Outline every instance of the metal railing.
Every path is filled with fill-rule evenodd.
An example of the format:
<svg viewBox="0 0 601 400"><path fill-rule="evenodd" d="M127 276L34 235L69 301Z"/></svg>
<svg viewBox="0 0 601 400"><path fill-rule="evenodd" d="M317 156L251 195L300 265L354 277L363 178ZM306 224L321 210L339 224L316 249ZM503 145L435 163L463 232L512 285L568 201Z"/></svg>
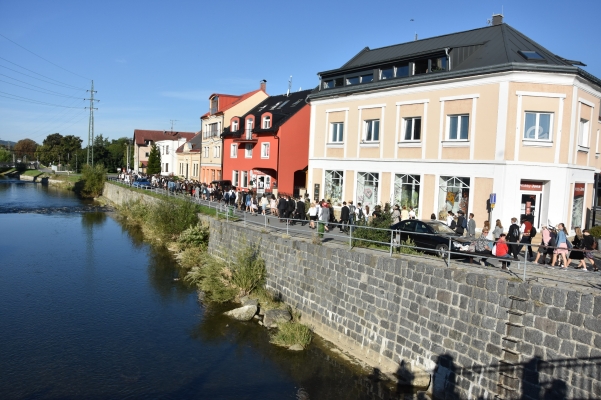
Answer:
<svg viewBox="0 0 601 400"><path fill-rule="evenodd" d="M214 209L216 217L234 223L240 223L246 226L254 226L261 229L285 233L289 236L311 238L317 235L320 239L326 237L345 245L350 249L357 247L366 247L374 250L387 251L391 257L396 250L407 255L426 256L430 253L434 253L450 267L452 257L464 259L492 259L504 264L517 263L517 269L522 271L522 280L527 281L527 270L532 262L528 261L526 248L524 260L516 260L512 258L505 258L486 253L456 250L478 239L442 233L436 234L417 232L410 232L370 226L364 223L357 224L351 223L337 223L314 221L316 228L324 227L324 232L315 232L299 229L312 222L307 219L300 219L281 217L270 213L267 209L265 214L240 210L235 205L227 204L223 201L213 201L151 186L136 186L116 178L108 178L112 181L166 196L180 198ZM431 236L442 237L448 240L448 244L434 248L408 244L409 240L401 241L402 235L413 241L417 238ZM386 233L387 241L369 239L357 234L359 230L368 230ZM511 245L522 247L531 247L533 253L538 253L539 244L515 242L506 242L511 251ZM544 246L548 249L559 249L566 250L566 248L551 246ZM334 233L336 229L343 232ZM331 229L325 231L326 227Z"/></svg>

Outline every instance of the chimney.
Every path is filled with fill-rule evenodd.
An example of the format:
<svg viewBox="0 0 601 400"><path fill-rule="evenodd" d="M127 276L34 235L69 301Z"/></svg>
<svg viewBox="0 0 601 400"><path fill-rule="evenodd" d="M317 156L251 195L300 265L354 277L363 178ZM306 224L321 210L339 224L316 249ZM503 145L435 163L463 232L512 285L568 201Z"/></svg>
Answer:
<svg viewBox="0 0 601 400"><path fill-rule="evenodd" d="M492 17L492 24L493 26L500 25L503 23L503 15L501 14L494 14Z"/></svg>
<svg viewBox="0 0 601 400"><path fill-rule="evenodd" d="M260 90L263 90L261 91L266 92L266 82L268 81L264 80L261 80L260 83Z"/></svg>

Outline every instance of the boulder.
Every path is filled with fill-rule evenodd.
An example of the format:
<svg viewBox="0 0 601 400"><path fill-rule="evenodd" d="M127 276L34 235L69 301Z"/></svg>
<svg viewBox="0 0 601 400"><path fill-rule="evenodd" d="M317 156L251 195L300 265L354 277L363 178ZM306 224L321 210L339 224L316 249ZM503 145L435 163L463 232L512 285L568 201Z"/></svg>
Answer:
<svg viewBox="0 0 601 400"><path fill-rule="evenodd" d="M299 344L294 344L288 348L288 350L295 351L300 351L304 350L303 346L302 346Z"/></svg>
<svg viewBox="0 0 601 400"><path fill-rule="evenodd" d="M240 299L243 306L247 306L251 305L258 306L258 300L256 299L249 298L248 296L244 296L244 297Z"/></svg>
<svg viewBox="0 0 601 400"><path fill-rule="evenodd" d="M257 306L253 305L248 305L250 306L245 306L238 308L232 310L224 313L224 315L231 317L237 320L243 321L247 321L251 320L257 311Z"/></svg>
<svg viewBox="0 0 601 400"><path fill-rule="evenodd" d="M266 310L264 315L263 322L265 327L270 328L276 328L278 323L290 321L292 318L290 312L287 310L277 309L272 310Z"/></svg>

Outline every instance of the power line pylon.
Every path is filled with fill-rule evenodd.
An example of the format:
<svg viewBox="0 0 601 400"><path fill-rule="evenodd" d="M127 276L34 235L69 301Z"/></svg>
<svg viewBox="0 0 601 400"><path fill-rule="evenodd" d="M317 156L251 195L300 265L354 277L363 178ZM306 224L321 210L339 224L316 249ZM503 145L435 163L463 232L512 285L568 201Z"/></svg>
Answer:
<svg viewBox="0 0 601 400"><path fill-rule="evenodd" d="M100 100L94 99L94 94L97 93L94 89L93 79L91 82L91 89L86 91L90 93L90 98L85 100L90 100L90 106L85 108L90 110L89 125L88 143L87 156L87 164L93 166L93 154L94 132L94 110L97 110L99 108L94 108L94 102Z"/></svg>

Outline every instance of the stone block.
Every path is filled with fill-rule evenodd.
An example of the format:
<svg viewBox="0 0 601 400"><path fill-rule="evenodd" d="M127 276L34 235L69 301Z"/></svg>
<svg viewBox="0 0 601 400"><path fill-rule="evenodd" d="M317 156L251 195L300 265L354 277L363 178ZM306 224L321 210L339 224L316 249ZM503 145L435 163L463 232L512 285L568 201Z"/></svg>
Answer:
<svg viewBox="0 0 601 400"><path fill-rule="evenodd" d="M581 327L583 325L584 319L584 314L573 312L571 312L569 316L568 322L572 325L577 327Z"/></svg>
<svg viewBox="0 0 601 400"><path fill-rule="evenodd" d="M567 294L565 308L570 311L575 311L575 312L579 311L580 301L581 297L581 293L573 291L568 291Z"/></svg>
<svg viewBox="0 0 601 400"><path fill-rule="evenodd" d="M542 343L543 339L543 334L540 330L536 329L526 328L524 331L524 340L529 343L536 345L540 345Z"/></svg>
<svg viewBox="0 0 601 400"><path fill-rule="evenodd" d="M584 327L596 333L601 333L601 319L594 316L586 316L584 320Z"/></svg>
<svg viewBox="0 0 601 400"><path fill-rule="evenodd" d="M591 294L582 294L580 302L580 305L579 312L583 314L592 314L595 297Z"/></svg>
<svg viewBox="0 0 601 400"><path fill-rule="evenodd" d="M592 336L593 336L592 332L589 331L585 329L577 328L573 327L575 328L572 328L572 335L573 339L581 343L588 345L590 345L592 341Z"/></svg>
<svg viewBox="0 0 601 400"><path fill-rule="evenodd" d="M594 299L594 303L592 313L594 317L601 317L601 296L595 296Z"/></svg>
<svg viewBox="0 0 601 400"><path fill-rule="evenodd" d="M544 332L545 333L555 335L557 331L557 323L546 318L542 317L537 317L534 324L535 328L540 330Z"/></svg>
<svg viewBox="0 0 601 400"><path fill-rule="evenodd" d="M564 309L561 309L557 307L549 307L547 314L547 317L552 320L560 322L567 322L568 318L568 311Z"/></svg>
<svg viewBox="0 0 601 400"><path fill-rule="evenodd" d="M545 337L543 343L545 347L552 349L556 351L558 351L560 346L560 339L555 336L551 335L545 335Z"/></svg>

